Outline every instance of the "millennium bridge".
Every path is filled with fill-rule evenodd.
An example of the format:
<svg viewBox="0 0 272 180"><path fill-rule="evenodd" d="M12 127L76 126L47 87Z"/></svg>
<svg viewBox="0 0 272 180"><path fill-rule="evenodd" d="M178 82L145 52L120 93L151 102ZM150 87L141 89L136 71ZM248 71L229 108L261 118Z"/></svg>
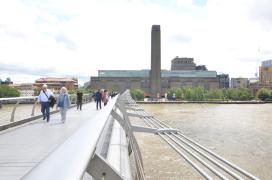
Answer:
<svg viewBox="0 0 272 180"><path fill-rule="evenodd" d="M127 91L122 94L112 98L106 106L100 110L95 110L95 103L90 101L89 97L84 95L84 110L80 111L76 110L75 105L71 106L66 123L62 125L57 109L52 111L51 120L49 124L42 120L42 115L34 114L38 106L37 97L4 98L0 98L0 104L12 103L13 108L8 122L0 125L0 180L20 179L29 180L78 180L82 179L87 180L123 180L142 180L146 179L144 165L140 148L135 137L135 133L151 133L161 138L165 143L175 150L180 157L186 160L191 167L205 179L259 179L236 165L213 152L185 135L179 130L169 126L152 115L148 113L131 98L129 91ZM29 117L18 120L16 118L17 108L22 102L31 104L29 111ZM70 96L72 102L75 104L76 100L76 96ZM144 122L141 127L138 122ZM155 159L149 159L150 162Z"/></svg>

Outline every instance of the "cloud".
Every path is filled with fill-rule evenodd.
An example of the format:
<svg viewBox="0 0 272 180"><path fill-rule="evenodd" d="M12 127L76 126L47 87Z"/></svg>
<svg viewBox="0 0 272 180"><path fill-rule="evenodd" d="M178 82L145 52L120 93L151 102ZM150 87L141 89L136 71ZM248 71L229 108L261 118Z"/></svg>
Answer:
<svg viewBox="0 0 272 180"><path fill-rule="evenodd" d="M22 39L26 38L26 35L21 32L17 30L17 31L12 29L5 25L1 25L0 23L0 32L3 31L6 35L16 38L22 38Z"/></svg>
<svg viewBox="0 0 272 180"><path fill-rule="evenodd" d="M237 58L238 61L243 62L251 63L255 63L255 64L259 62L259 60L257 58L253 57L240 57L242 58Z"/></svg>
<svg viewBox="0 0 272 180"><path fill-rule="evenodd" d="M259 21L262 24L266 24L264 25L268 26L272 27L271 25L272 21L272 13L271 9L272 5L272 1L270 0L254 0L250 9L250 17L255 20Z"/></svg>
<svg viewBox="0 0 272 180"><path fill-rule="evenodd" d="M62 33L58 34L55 38L57 43L62 43L66 46L65 47L71 50L75 50L77 47L75 43L66 36L63 34Z"/></svg>
<svg viewBox="0 0 272 180"><path fill-rule="evenodd" d="M32 75L46 76L55 75L57 73L56 69L52 67L38 68L32 67L21 65L8 64L0 63L0 72L3 73L17 74Z"/></svg>
<svg viewBox="0 0 272 180"><path fill-rule="evenodd" d="M162 0L158 1L152 0L120 0L116 1L104 0L11 0L0 2L0 37L0 51L1 75L4 64L14 65L16 70L29 74L40 74L30 67L38 67L39 71L48 71L50 75L73 75L84 78L96 74L98 69L150 69L150 31L153 24L161 24L162 68L169 69L172 57L183 56L194 57L197 64L206 64L209 69L221 71L236 76L245 75L250 76L255 73L253 63L247 64L246 59L271 59L271 53L265 53L259 58L258 53L258 47L269 52L272 46L272 29L268 28L271 15L269 9L271 3L266 0L230 0L226 1L214 0L172 0L168 1ZM24 69L17 65L24 62Z"/></svg>
<svg viewBox="0 0 272 180"><path fill-rule="evenodd" d="M205 6L206 5L208 0L193 0L193 4L197 5L198 6Z"/></svg>
<svg viewBox="0 0 272 180"><path fill-rule="evenodd" d="M15 82L33 82L37 79L41 77L48 77L52 76L57 77L63 77L78 78L81 84L90 80L90 76L88 75L80 75L75 72L74 74L70 73L60 72L53 67L39 68L41 67L34 67L19 65L14 65L10 64L0 63L0 69L1 75L0 73L0 78L5 79L2 77L10 77L13 81L15 78Z"/></svg>
<svg viewBox="0 0 272 180"><path fill-rule="evenodd" d="M188 43L192 42L192 37L188 35L178 34L176 35L174 35L169 38L171 42L172 41L178 43Z"/></svg>
<svg viewBox="0 0 272 180"><path fill-rule="evenodd" d="M264 50L260 53L266 55L270 55L272 58L272 50Z"/></svg>

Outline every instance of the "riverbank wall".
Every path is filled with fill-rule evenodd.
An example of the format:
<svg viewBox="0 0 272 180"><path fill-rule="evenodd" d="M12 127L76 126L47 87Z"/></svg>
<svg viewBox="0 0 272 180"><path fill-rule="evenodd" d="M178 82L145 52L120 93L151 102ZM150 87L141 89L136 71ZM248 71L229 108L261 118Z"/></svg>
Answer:
<svg viewBox="0 0 272 180"><path fill-rule="evenodd" d="M135 101L139 104L259 104L272 103L271 101L263 102L265 101Z"/></svg>

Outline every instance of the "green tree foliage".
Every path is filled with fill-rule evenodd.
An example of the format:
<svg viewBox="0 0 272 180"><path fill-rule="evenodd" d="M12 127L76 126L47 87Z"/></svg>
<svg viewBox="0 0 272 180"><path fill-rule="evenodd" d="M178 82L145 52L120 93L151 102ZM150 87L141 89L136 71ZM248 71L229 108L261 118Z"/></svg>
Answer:
<svg viewBox="0 0 272 180"><path fill-rule="evenodd" d="M201 101L205 100L205 89L204 88L199 86L200 87L196 87L193 92L193 95L194 99L192 100Z"/></svg>
<svg viewBox="0 0 272 180"><path fill-rule="evenodd" d="M167 94L167 98L169 99L173 99L173 95L175 92L176 98L176 99L194 101L214 100L251 100L253 97L249 89L245 88L224 89L206 90L202 87L194 87L196 88L188 87L185 87L181 88L172 88L168 90Z"/></svg>
<svg viewBox="0 0 272 180"><path fill-rule="evenodd" d="M82 92L84 94L88 94L90 91L95 92L97 91L90 88L88 86L86 87L79 87L76 91L75 89L75 93L78 91Z"/></svg>
<svg viewBox="0 0 272 180"><path fill-rule="evenodd" d="M91 87L91 83L89 80L89 82L84 84L84 86L80 87L73 92L73 93L77 93L77 91L79 91L83 93L84 94L88 94L91 90L91 92L95 92L98 90L96 89L92 89Z"/></svg>
<svg viewBox="0 0 272 180"><path fill-rule="evenodd" d="M229 91L230 97L228 97L232 100L250 100L254 97L251 94L250 90L246 88L232 88L234 89L229 89L230 93Z"/></svg>
<svg viewBox="0 0 272 180"><path fill-rule="evenodd" d="M41 90L40 88L34 88L34 96L38 96Z"/></svg>
<svg viewBox="0 0 272 180"><path fill-rule="evenodd" d="M6 85L0 85L0 98L11 97L18 97L20 96L20 92L16 89L12 87L10 87Z"/></svg>
<svg viewBox="0 0 272 180"><path fill-rule="evenodd" d="M5 82L9 84L11 82L11 78L9 77L7 77L5 81Z"/></svg>
<svg viewBox="0 0 272 180"><path fill-rule="evenodd" d="M130 91L131 95L134 100L144 100L144 91L140 89L131 89Z"/></svg>
<svg viewBox="0 0 272 180"><path fill-rule="evenodd" d="M271 98L272 93L271 95L272 92L265 88L260 88L262 89L258 90L257 94L257 98L263 101L268 100L270 98Z"/></svg>
<svg viewBox="0 0 272 180"><path fill-rule="evenodd" d="M224 98L223 90L221 89L216 89L214 90L206 91L205 97L207 97L204 99L211 100L223 100Z"/></svg>
<svg viewBox="0 0 272 180"><path fill-rule="evenodd" d="M175 95L175 99L182 99L182 89L178 88L170 88L167 93L167 98L169 99L173 99L174 97L174 93Z"/></svg>

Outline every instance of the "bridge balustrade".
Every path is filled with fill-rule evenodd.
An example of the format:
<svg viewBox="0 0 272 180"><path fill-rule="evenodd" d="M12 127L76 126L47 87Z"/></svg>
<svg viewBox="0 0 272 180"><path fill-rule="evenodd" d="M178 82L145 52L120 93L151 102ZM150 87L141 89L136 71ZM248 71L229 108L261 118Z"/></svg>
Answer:
<svg viewBox="0 0 272 180"><path fill-rule="evenodd" d="M23 119L19 119L14 125L18 125L18 124L27 122L42 117L41 115L35 115L35 110L38 104L39 104L38 100L38 96L27 96L25 97L18 97L4 98L0 98L0 105L3 106L6 104L9 104L13 106L10 117L9 124L5 124L4 126L0 127L0 130L3 130L14 126L12 125L15 121L15 114L18 107L22 104L32 104L32 106L31 110L28 110L31 112L29 116L28 117ZM69 96L71 103L71 108L75 106L77 99L76 100L76 95L72 94ZM84 94L83 97L83 103L87 103L91 101L88 94ZM51 113L55 113L58 112L57 107L55 104L53 111L51 111ZM58 98L58 96L56 93L55 98Z"/></svg>

